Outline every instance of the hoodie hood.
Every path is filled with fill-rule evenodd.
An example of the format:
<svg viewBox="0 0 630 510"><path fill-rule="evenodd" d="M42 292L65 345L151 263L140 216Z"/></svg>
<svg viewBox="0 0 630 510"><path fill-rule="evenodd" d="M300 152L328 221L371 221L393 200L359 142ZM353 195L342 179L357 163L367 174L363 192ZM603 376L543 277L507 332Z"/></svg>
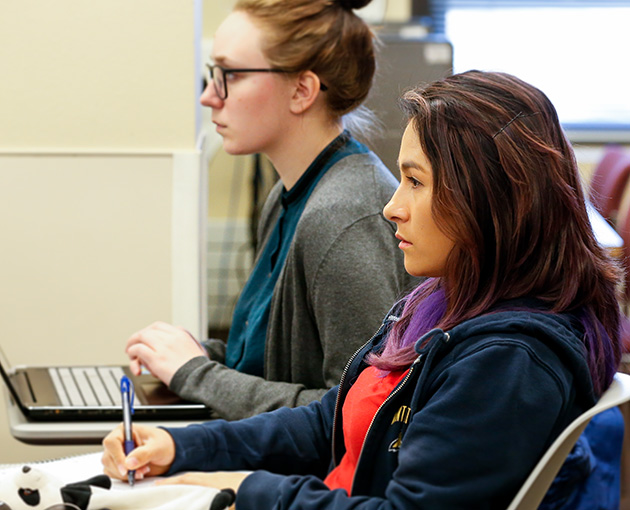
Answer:
<svg viewBox="0 0 630 510"><path fill-rule="evenodd" d="M529 309L525 310L521 308L492 312L466 321L445 332L439 329L434 329L422 337L416 344L416 351L421 354L430 352L439 343L443 344L439 350L446 354L443 349L449 351L462 348L476 337L486 339L493 336L502 337L513 335L520 338L525 337L534 342L541 342L554 353L573 374L578 399L588 408L597 402L587 361L586 350L583 340L584 333L581 325L575 316L568 314L561 314Z"/></svg>

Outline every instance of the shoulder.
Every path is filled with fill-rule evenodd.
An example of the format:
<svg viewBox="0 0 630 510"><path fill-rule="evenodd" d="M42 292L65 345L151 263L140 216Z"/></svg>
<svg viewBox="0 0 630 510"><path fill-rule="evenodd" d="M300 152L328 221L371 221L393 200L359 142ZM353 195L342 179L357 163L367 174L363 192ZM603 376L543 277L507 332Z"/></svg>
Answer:
<svg viewBox="0 0 630 510"><path fill-rule="evenodd" d="M461 346L462 352L466 352L485 347L505 344L513 347L517 346L540 357L554 359L558 357L566 358L572 364L579 364L585 361L585 356L582 339L583 333L581 326L571 315L554 313L549 311L515 309L499 311L474 318L464 322L453 328L449 333L454 343Z"/></svg>
<svg viewBox="0 0 630 510"><path fill-rule="evenodd" d="M563 394L570 393L572 385L577 384L586 399L591 391L590 377L580 330L565 316L557 314L520 311L494 313L468 321L450 330L449 339L453 344L446 352L440 363L443 369L448 371L456 367L469 366L478 366L489 374L496 372L496 366L509 367L509 372L515 375L535 371Z"/></svg>
<svg viewBox="0 0 630 510"><path fill-rule="evenodd" d="M339 207L346 206L354 210L359 209L366 213L378 211L380 213L385 203L389 200L396 189L398 183L396 179L375 154L371 152L353 154L345 157L333 165L322 178L314 190L307 205L307 209L314 210L333 204Z"/></svg>
<svg viewBox="0 0 630 510"><path fill-rule="evenodd" d="M320 241L331 242L343 231L350 228L360 228L362 220L375 223L389 235L391 228L383 216L381 211L396 189L397 181L391 173L372 152L347 156L331 167L322 178L313 191L306 205L299 223L296 236L305 235L318 237Z"/></svg>
<svg viewBox="0 0 630 510"><path fill-rule="evenodd" d="M395 190L396 180L377 158L371 158L369 154L357 154L345 158L332 167L317 185L306 205L295 232L293 254L301 260L306 268L321 268L323 264L338 270L354 267L359 259L363 265L382 266L384 260L401 260L400 273L404 273L402 261L394 234L396 229L382 214L383 208Z"/></svg>

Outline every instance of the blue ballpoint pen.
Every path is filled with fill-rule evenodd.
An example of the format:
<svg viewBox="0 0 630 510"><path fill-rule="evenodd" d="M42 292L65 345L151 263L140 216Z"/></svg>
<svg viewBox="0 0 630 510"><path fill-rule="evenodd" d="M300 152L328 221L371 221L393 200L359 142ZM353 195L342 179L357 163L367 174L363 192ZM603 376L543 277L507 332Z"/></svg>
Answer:
<svg viewBox="0 0 630 510"><path fill-rule="evenodd" d="M127 456L135 447L135 443L133 439L132 426L132 415L134 412L133 406L134 396L134 386L127 376L122 376L120 383L123 415L124 435L124 451ZM129 470L127 475L130 486L133 486L135 481L135 470Z"/></svg>

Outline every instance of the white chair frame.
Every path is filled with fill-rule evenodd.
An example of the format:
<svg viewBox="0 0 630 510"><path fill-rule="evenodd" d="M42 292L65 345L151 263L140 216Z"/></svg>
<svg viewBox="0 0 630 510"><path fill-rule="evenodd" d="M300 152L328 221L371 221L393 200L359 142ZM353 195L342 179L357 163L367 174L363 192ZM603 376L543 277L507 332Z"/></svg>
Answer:
<svg viewBox="0 0 630 510"><path fill-rule="evenodd" d="M630 375L618 372L611 385L593 407L574 420L560 435L547 450L512 501L507 510L536 510L544 497L557 473L580 436L592 418L603 411L621 404L630 400Z"/></svg>

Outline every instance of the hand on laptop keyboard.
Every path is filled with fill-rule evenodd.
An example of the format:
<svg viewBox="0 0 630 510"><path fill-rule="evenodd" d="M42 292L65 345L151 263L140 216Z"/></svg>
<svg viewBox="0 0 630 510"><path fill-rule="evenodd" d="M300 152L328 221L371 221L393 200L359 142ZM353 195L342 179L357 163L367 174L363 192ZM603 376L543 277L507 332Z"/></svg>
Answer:
<svg viewBox="0 0 630 510"><path fill-rule="evenodd" d="M162 322L156 322L132 335L127 341L126 352L130 359L130 369L134 374L139 375L144 365L152 374L168 386L173 376L178 369L191 359L198 356L207 356L206 351L196 339L184 329Z"/></svg>

